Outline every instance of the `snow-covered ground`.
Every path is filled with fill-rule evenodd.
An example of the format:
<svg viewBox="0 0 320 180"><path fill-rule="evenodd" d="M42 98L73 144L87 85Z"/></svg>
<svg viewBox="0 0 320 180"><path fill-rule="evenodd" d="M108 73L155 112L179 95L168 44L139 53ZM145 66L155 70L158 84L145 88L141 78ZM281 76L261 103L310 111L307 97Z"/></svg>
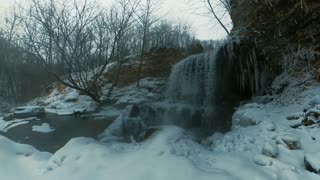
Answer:
<svg viewBox="0 0 320 180"><path fill-rule="evenodd" d="M276 80L273 87L276 91L278 87L283 90L271 96L257 97L254 102L239 107L233 117L233 126L231 131L224 134L216 133L205 139L199 139L183 129L173 126L166 126L162 128L148 139L140 143L135 142L127 143L112 141L99 141L88 138L73 138L63 147L54 154L41 152L29 146L16 143L0 136L0 161L5 163L0 163L0 179L21 180L54 180L58 179L67 180L85 180L89 179L100 180L110 179L115 180L162 180L166 179L183 180L205 179L234 180L299 180L303 179L310 180L320 180L320 175L306 170L306 164L319 171L320 166L320 140L319 121L317 116L310 116L315 124L303 124L302 120L314 112L320 112L320 86L309 77L305 75L304 79L297 80L283 77ZM139 98L118 98L118 102L131 104L130 99L141 99ZM110 112L116 111L111 108ZM286 84L286 88L281 87Z"/></svg>
<svg viewBox="0 0 320 180"><path fill-rule="evenodd" d="M132 104L136 104L155 101L161 99L162 97L160 93L163 89L166 81L162 78L143 78L141 82L140 88L137 88L135 83L131 85L125 87L119 88L115 87L110 96L106 97L110 88L111 84L106 84L102 89L102 95L101 99L110 104L106 107L102 107L102 111L94 114L100 116L107 116L111 113L117 116L119 115L119 110L124 109L127 105ZM75 112L91 112L96 111L99 106L99 104L95 102L89 97L85 95L81 95L78 91L67 87L61 92L56 88L47 96L42 97L34 100L28 103L28 106L40 105L45 107L46 112L53 113L60 115L71 115Z"/></svg>
<svg viewBox="0 0 320 180"><path fill-rule="evenodd" d="M67 87L63 92L59 92L56 88L47 96L42 97L35 100L29 103L30 105L39 104L45 106L45 111L51 113L55 113L59 115L71 115L75 112L84 112L84 111L88 112L95 111L98 106L99 105L95 102L89 97L85 95L80 95L80 93L76 90Z"/></svg>

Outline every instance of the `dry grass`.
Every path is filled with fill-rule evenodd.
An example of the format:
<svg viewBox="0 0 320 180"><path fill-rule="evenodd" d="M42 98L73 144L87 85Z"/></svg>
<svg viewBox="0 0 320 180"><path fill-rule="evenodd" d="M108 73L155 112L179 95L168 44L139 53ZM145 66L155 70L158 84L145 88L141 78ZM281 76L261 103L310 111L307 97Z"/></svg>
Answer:
<svg viewBox="0 0 320 180"><path fill-rule="evenodd" d="M159 49L149 53L145 55L143 62L142 70L141 74L141 78L150 77L168 77L171 71L172 66L187 56L185 52L179 49L167 48L162 48L164 49ZM118 84L117 85L118 87L122 87L133 83L137 81L138 68L137 63L138 65L138 59L136 65L124 66L121 71ZM112 82L114 81L116 75L116 71L106 74L104 77L108 80Z"/></svg>

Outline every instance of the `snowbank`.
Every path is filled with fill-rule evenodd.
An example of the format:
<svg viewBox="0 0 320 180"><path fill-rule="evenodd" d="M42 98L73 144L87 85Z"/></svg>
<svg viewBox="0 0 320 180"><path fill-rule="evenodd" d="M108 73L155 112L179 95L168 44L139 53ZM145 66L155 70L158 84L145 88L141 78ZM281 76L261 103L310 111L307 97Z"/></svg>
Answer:
<svg viewBox="0 0 320 180"><path fill-rule="evenodd" d="M0 157L5 156L6 164L0 164L0 177L8 178L11 180L19 180L22 178L26 180L53 180L57 179L68 180L85 180L89 179L102 180L108 179L127 180L139 180L143 179L154 180L172 179L179 180L192 180L196 179L205 180L219 179L220 180L250 179L269 180L301 179L316 180L320 177L303 169L303 150L291 151L279 144L279 155L277 159L262 155L261 150L264 144L263 140L267 140L272 141L272 136L276 136L278 132L271 133L262 126L258 125L244 128L239 128L225 135L215 138L215 142L209 146L205 146L195 141L193 137L182 129L175 127L165 127L148 140L142 143L135 143L131 144L118 142L103 143L89 138L75 138L71 140L62 148L51 156L50 154L38 152L31 147L14 143L4 138L0 139L1 148L0 151ZM19 151L24 156L20 157L15 153L8 153ZM27 168L22 168L21 165L27 165ZM4 169L10 168L10 171Z"/></svg>
<svg viewBox="0 0 320 180"><path fill-rule="evenodd" d="M41 173L41 169L45 164L45 163L51 156L51 154L44 152L40 152L31 146L19 144L12 141L0 135L0 158L1 162L0 169L0 179L7 180L20 180L18 179L32 180Z"/></svg>
<svg viewBox="0 0 320 180"><path fill-rule="evenodd" d="M219 179L224 180L245 179L248 177L255 179L267 180L272 179L272 175L265 172L260 166L256 166L253 161L247 161L248 155L232 153L213 152L208 150L201 145L192 140L182 129L174 127L164 127L164 129L149 140L141 144L112 143L104 144L88 138L77 138L73 139L51 157L46 153L41 153L36 151L30 147L14 143L6 139L5 149L0 149L0 155L6 154L7 164L0 164L0 177L8 178L11 180L25 179L26 180L36 180L41 179L52 180L56 179L81 180L93 179L98 180L112 179L123 180L139 180L143 179L154 180L172 179L179 180L192 180L196 179L205 180ZM10 151L16 152L16 148L22 150L23 154L29 151L29 156L21 158L14 153L8 153L7 145L9 144ZM17 163L27 163L29 165L25 169ZM2 171L5 167L10 167L11 171Z"/></svg>

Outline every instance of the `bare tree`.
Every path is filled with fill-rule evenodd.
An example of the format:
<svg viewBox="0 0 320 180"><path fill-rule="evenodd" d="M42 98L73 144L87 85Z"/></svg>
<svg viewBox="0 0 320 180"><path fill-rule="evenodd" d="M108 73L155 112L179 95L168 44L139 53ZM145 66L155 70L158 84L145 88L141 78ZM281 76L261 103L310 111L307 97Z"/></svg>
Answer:
<svg viewBox="0 0 320 180"><path fill-rule="evenodd" d="M16 75L16 68L17 60L16 56L18 56L18 49L15 47L13 42L15 37L15 33L17 29L17 16L14 15L15 13L14 14L13 12L13 16L5 18L4 27L0 29L0 37L1 45L0 49L1 61L0 69L1 75L0 73L1 94L2 96L11 97L13 98L16 103L17 101L17 89L18 87Z"/></svg>
<svg viewBox="0 0 320 180"><path fill-rule="evenodd" d="M221 14L223 15L219 16L216 9L215 8L214 3L213 5L212 0L206 0L207 4L208 4L210 13L211 13L221 26L224 29L228 36L230 35L230 33L228 29L224 23L223 24L222 19L226 12L227 13L231 14L231 7L230 0L216 0L216 6L220 7L220 11L222 9L226 10Z"/></svg>
<svg viewBox="0 0 320 180"><path fill-rule="evenodd" d="M145 0L145 3L141 3L141 6L140 13L137 13L138 18L140 24L142 28L142 38L141 47L140 58L138 67L137 82L137 87L141 86L140 85L140 82L142 70L143 60L145 54L148 50L149 49L150 33L150 27L160 19L161 18L155 17L154 13L159 10L160 3L159 2L161 1L149 0Z"/></svg>
<svg viewBox="0 0 320 180"><path fill-rule="evenodd" d="M44 64L55 78L66 86L76 89L92 98L95 102L100 102L100 90L99 79L103 74L108 64L112 61L117 61L120 59L121 43L127 29L132 24L133 15L137 8L137 2L132 3L130 0L122 0L118 2L117 6L108 12L103 11L97 7L97 3L87 0L80 1L72 0L74 1L32 0L30 7L22 17L22 28L24 31L23 37L26 49L37 55L38 59ZM50 64L62 63L64 67L66 75L62 77L52 70Z"/></svg>
<svg viewBox="0 0 320 180"><path fill-rule="evenodd" d="M115 48L115 52L113 60L116 64L116 72L113 81L113 83L108 93L109 96L114 87L118 84L122 67L125 62L125 57L130 54L130 48L132 41L129 40L133 37L130 37L132 30L136 22L134 15L136 12L140 3L140 0L135 1L125 0L120 0L119 2L120 6L114 6L111 10L108 22L111 27L112 32L114 37L117 37L117 41L114 41L113 47Z"/></svg>
<svg viewBox="0 0 320 180"><path fill-rule="evenodd" d="M151 29L149 34L150 38L150 42L149 43L151 48L163 48L167 47L176 48L187 48L194 43L195 39L194 35L191 30L190 26L181 23L175 24L169 21L165 20L161 20L161 21L155 24Z"/></svg>

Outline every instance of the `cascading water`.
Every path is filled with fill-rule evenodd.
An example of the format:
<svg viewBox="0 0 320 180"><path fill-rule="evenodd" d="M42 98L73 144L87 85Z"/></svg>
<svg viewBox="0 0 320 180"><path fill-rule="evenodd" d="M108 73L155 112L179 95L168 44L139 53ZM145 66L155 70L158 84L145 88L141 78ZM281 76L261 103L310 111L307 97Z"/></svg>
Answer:
<svg viewBox="0 0 320 180"><path fill-rule="evenodd" d="M210 105L214 102L215 66L215 53L204 53L202 54L193 55L185 59L174 66L170 76L166 93L166 98L176 101L182 101L193 104L202 105Z"/></svg>
<svg viewBox="0 0 320 180"><path fill-rule="evenodd" d="M206 130L211 130L214 125L215 103L215 60L217 51L213 52L193 55L176 64L173 68L167 84L166 97L170 102L167 109L165 118L167 122L176 124L187 127L195 128L201 128L203 132Z"/></svg>
<svg viewBox="0 0 320 180"><path fill-rule="evenodd" d="M257 54L255 48L250 46L240 46L237 41L230 39L220 43L213 52L194 55L187 58L176 64L173 68L167 84L166 94L166 98L169 102L166 108L165 117L165 123L172 123L190 128L199 127L201 131L227 131L231 126L231 116L234 111L234 107L238 106L239 102L263 89L266 85L266 77L267 67L262 58L261 54Z"/></svg>

